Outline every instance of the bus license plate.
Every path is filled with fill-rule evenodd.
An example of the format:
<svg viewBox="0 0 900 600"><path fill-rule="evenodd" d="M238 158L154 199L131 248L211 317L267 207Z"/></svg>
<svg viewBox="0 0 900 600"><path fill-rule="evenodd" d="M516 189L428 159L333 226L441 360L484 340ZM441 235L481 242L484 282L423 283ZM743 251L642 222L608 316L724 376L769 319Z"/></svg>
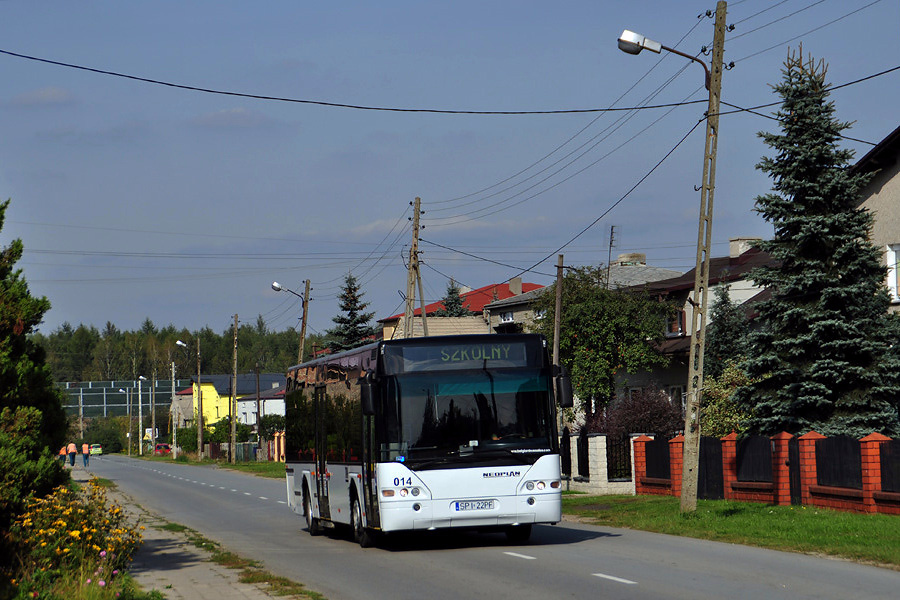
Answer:
<svg viewBox="0 0 900 600"><path fill-rule="evenodd" d="M458 511L485 510L492 510L494 507L494 500L480 500L478 501L458 501L454 503L455 510Z"/></svg>

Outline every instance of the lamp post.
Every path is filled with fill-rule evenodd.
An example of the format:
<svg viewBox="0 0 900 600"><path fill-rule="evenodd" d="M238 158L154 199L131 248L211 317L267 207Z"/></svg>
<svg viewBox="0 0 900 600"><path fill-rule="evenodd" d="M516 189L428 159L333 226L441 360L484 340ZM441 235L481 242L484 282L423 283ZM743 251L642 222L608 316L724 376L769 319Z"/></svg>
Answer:
<svg viewBox="0 0 900 600"><path fill-rule="evenodd" d="M290 289L283 286L276 281L272 283L271 288L276 291L286 291L296 296L301 299L302 315L299 350L298 353L298 364L303 362L304 347L308 313L308 307L310 288L310 280L305 280L305 293L302 295Z"/></svg>
<svg viewBox="0 0 900 600"><path fill-rule="evenodd" d="M128 455L130 458L131 452L131 436L132 428L131 405L131 400L130 389L127 391L119 387L118 392L126 394L127 411L128 429L127 435L128 443Z"/></svg>
<svg viewBox="0 0 900 600"><path fill-rule="evenodd" d="M142 390L141 383L147 379L143 376L139 376L138 381L138 403L139 429L138 434L139 432L139 455L142 456L143 452L143 435L142 431L143 427L142 412Z"/></svg>
<svg viewBox="0 0 900 600"><path fill-rule="evenodd" d="M198 408L197 429L198 460L202 460L203 454L203 407L202 398L201 375L201 364L200 341L199 336L197 338L197 404ZM177 339L176 345L187 348L187 344Z"/></svg>
<svg viewBox="0 0 900 600"><path fill-rule="evenodd" d="M721 0L717 3L711 70L702 60L665 46L636 33L625 30L618 40L618 47L626 53L638 54L643 48L659 54L662 49L700 63L704 67L709 98L706 120L707 124L703 169L694 289L689 301L692 307L691 330L692 342L690 347L688 381L688 394L685 415L681 501L681 512L692 512L696 511L699 463L700 427L699 419L703 380L703 365L705 344L711 238L720 98L722 77L726 11L727 3Z"/></svg>

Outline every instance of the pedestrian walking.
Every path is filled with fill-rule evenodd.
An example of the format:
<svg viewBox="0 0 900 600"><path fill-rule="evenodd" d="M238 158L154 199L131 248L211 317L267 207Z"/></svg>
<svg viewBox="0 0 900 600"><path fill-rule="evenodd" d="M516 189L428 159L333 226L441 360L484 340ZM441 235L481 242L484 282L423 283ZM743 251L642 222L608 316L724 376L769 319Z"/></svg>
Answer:
<svg viewBox="0 0 900 600"><path fill-rule="evenodd" d="M59 460L60 464L64 465L66 460L66 447L65 445L60 449L59 454Z"/></svg>
<svg viewBox="0 0 900 600"><path fill-rule="evenodd" d="M75 456L77 452L77 448L75 442L70 442L67 446L67 451L69 458L70 465L74 468L75 460Z"/></svg>
<svg viewBox="0 0 900 600"><path fill-rule="evenodd" d="M82 447L83 463L84 467L88 467L89 461L90 449L90 445L86 443L82 443Z"/></svg>

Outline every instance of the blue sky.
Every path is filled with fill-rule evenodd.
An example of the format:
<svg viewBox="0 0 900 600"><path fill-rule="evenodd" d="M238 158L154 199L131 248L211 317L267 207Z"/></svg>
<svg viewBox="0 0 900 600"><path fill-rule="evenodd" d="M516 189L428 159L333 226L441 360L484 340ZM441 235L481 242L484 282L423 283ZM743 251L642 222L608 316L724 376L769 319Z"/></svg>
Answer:
<svg viewBox="0 0 900 600"><path fill-rule="evenodd" d="M21 264L33 292L53 302L41 330L50 332L65 322L134 329L148 316L158 325L226 330L235 315L252 324L260 314L275 331L299 325L297 298L270 290L273 279L301 293L304 279L311 279L310 328L320 332L332 326L340 285L347 272L356 274L378 319L401 311L412 199L423 198L422 254L426 301L439 300L451 277L470 288L501 282L547 257L522 279L550 284L558 249L622 198L702 118L705 103L642 111L545 115L470 115L369 111L196 92L79 70L2 54L0 196L12 199L0 245L21 237L27 250ZM0 50L177 84L254 95L382 107L486 111L538 111L667 104L706 99L700 67L672 54L628 56L616 48L616 37L627 28L694 55L712 39L714 2L331 2L45 2L0 1ZM725 58L736 65L724 74L722 101L746 108L776 101L769 84L776 83L789 47L827 61L829 81L836 86L900 66L900 4L893 0L730 1ZM650 264L685 271L694 263L703 147L702 124L648 178L586 233L562 250L567 265L606 263L611 225L616 227L614 253L646 252ZM753 213L754 197L769 190L769 180L754 166L767 151L756 132L777 130L777 122L745 112L721 117L712 254L725 255L730 236L768 236L772 228ZM900 70L840 89L832 95L840 119L856 122L847 135L876 143L896 128ZM859 158L872 146L848 140Z"/></svg>

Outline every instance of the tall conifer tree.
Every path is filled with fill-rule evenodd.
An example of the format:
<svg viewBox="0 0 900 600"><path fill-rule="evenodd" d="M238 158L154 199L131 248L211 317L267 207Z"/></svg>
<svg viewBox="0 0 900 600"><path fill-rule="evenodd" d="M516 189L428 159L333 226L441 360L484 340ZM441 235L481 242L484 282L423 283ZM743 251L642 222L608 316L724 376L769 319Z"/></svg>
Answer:
<svg viewBox="0 0 900 600"><path fill-rule="evenodd" d="M339 298L341 314L333 317L333 322L337 325L327 333L334 338L330 346L334 352L351 349L365 344L374 333L373 327L369 323L375 312L363 312L370 304L362 301L362 293L355 277L348 272Z"/></svg>
<svg viewBox="0 0 900 600"><path fill-rule="evenodd" d="M873 217L859 206L860 191L869 176L852 173L848 168L853 152L837 148L842 133L851 123L836 121L834 104L827 100L826 65L804 58L801 50L786 59L782 81L774 88L783 101L776 115L781 124L781 134L761 133L762 140L774 151L774 157L764 157L757 167L773 178L773 191L756 198L756 210L775 227L774 239L759 243L779 264L754 270L750 279L771 291L771 298L758 304L760 329L750 336L750 357L743 366L756 382L739 391L739 399L751 413L748 430L769 435L784 431L801 434L813 430L825 435L847 434L858 438L874 431L894 436L900 431L896 402L900 392L900 364L891 344L896 322L887 312L889 301L879 250L868 241Z"/></svg>

